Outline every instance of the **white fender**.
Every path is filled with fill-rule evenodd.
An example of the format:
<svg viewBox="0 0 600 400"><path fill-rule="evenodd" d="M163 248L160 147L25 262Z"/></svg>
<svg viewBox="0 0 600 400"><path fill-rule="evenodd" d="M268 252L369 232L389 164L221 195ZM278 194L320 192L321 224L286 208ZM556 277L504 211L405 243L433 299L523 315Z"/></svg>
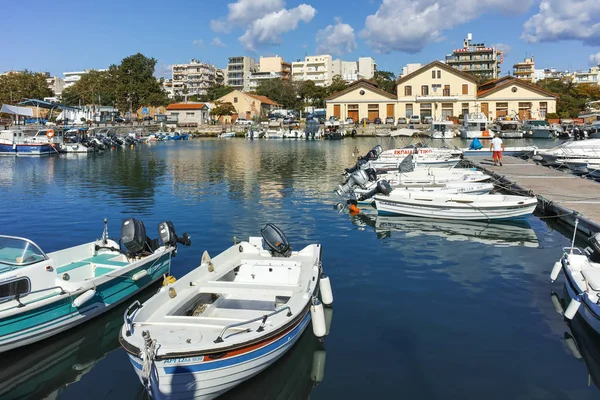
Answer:
<svg viewBox="0 0 600 400"><path fill-rule="evenodd" d="M574 298L576 299L572 299L564 313L565 318L569 319L570 321L575 316L578 310L581 305L581 303L578 299Z"/></svg>
<svg viewBox="0 0 600 400"><path fill-rule="evenodd" d="M567 347L571 352L573 356L577 359L581 359L583 357L582 356L573 337L571 335L565 334L565 342L567 346Z"/></svg>
<svg viewBox="0 0 600 400"><path fill-rule="evenodd" d="M313 331L314 335L319 338L323 337L327 334L324 312L323 305L317 298L313 298L312 306L310 307Z"/></svg>
<svg viewBox="0 0 600 400"><path fill-rule="evenodd" d="M551 277L551 282L554 282L557 278L562 268L562 261L560 260L556 262L555 261L553 268L551 272L550 279Z"/></svg>
<svg viewBox="0 0 600 400"><path fill-rule="evenodd" d="M327 305L331 305L333 302L333 295L330 281L328 276L322 274L319 281L319 286L321 297L323 304Z"/></svg>
<svg viewBox="0 0 600 400"><path fill-rule="evenodd" d="M561 303L559 298L558 297L555 293L552 293L551 296L551 300L556 312L560 315L563 315L564 311Z"/></svg>
<svg viewBox="0 0 600 400"><path fill-rule="evenodd" d="M326 350L315 350L313 354L311 373L310 376L312 381L317 384L323 381L326 359Z"/></svg>
<svg viewBox="0 0 600 400"><path fill-rule="evenodd" d="M75 307L80 307L94 297L96 293L96 289L90 289L85 292L79 296L73 301L72 305Z"/></svg>
<svg viewBox="0 0 600 400"><path fill-rule="evenodd" d="M141 270L133 275L132 278L133 281L137 281L147 276L148 275L148 271L146 270Z"/></svg>

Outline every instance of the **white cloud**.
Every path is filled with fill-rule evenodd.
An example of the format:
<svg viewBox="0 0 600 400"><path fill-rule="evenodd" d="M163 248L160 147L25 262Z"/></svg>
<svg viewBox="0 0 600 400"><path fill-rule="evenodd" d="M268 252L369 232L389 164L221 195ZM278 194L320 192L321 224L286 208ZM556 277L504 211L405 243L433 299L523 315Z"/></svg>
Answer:
<svg viewBox="0 0 600 400"><path fill-rule="evenodd" d="M211 42L212 47L213 46L226 48L226 44L222 42L220 38L219 37L215 37Z"/></svg>
<svg viewBox="0 0 600 400"><path fill-rule="evenodd" d="M475 19L487 12L499 12L511 15L525 12L536 0L384 0L375 14L367 16L365 23L365 29L358 34L364 38L374 51L381 53L389 53L393 51L401 51L409 53L416 53L422 50L428 42L444 40L443 32L447 30Z"/></svg>
<svg viewBox="0 0 600 400"><path fill-rule="evenodd" d="M229 33L233 27L240 27L246 29L254 21L263 17L268 14L284 9L285 5L284 0L239 0L235 2L228 4L228 14L226 18L214 20L211 19L210 26L213 31L221 33Z"/></svg>
<svg viewBox="0 0 600 400"><path fill-rule="evenodd" d="M498 43L496 44L492 44L492 48L493 47L503 52L505 56L509 54L511 52L512 48L510 45L502 43Z"/></svg>
<svg viewBox="0 0 600 400"><path fill-rule="evenodd" d="M342 23L341 20L336 18L335 25L329 25L324 29L318 31L316 35L317 49L317 54L324 54L341 55L353 52L357 47L354 30L349 24Z"/></svg>
<svg viewBox="0 0 600 400"><path fill-rule="evenodd" d="M196 39L198 40L193 40L192 43L194 45L198 45L200 47L204 47L204 41L201 39Z"/></svg>
<svg viewBox="0 0 600 400"><path fill-rule="evenodd" d="M550 42L562 40L581 40L584 44L595 45L600 44L600 1L596 0L542 0L540 4L538 13L530 17L523 25L524 30L521 38L531 43L542 42Z"/></svg>
<svg viewBox="0 0 600 400"><path fill-rule="evenodd" d="M593 54L589 56L589 60L590 66L596 66L600 65L600 51L599 53Z"/></svg>
<svg viewBox="0 0 600 400"><path fill-rule="evenodd" d="M243 35L238 39L248 51L256 51L257 48L262 46L282 43L281 35L285 33L296 29L300 21L307 23L313 19L316 13L316 9L309 5L305 4L301 4L297 7L292 9L282 9L278 11L269 13L260 18L253 21ZM259 3L265 0L260 0Z"/></svg>

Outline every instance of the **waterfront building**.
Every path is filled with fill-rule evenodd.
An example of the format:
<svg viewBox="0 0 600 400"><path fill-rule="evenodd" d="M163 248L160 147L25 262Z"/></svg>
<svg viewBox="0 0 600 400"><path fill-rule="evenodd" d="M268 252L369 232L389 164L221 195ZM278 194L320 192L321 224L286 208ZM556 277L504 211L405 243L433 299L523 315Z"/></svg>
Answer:
<svg viewBox="0 0 600 400"><path fill-rule="evenodd" d="M64 85L63 89L73 86L76 82L80 80L82 76L88 73L94 69L89 69L87 70L79 71L63 72L64 80ZM95 71L102 72L108 71L108 69L98 69Z"/></svg>
<svg viewBox="0 0 600 400"><path fill-rule="evenodd" d="M216 100L215 104L220 102L224 103L228 102L232 104L236 110L238 117L250 120L256 118L266 117L270 111L281 107L281 105L267 97L240 91L241 90L235 90L230 93Z"/></svg>
<svg viewBox="0 0 600 400"><path fill-rule="evenodd" d="M588 71L580 71L574 72L572 76L573 78L573 83L584 84L596 84L596 85L600 84L600 66L590 68Z"/></svg>
<svg viewBox="0 0 600 400"><path fill-rule="evenodd" d="M500 75L500 65L503 61L503 52L497 48L487 46L483 43L472 43L472 34L469 32L463 43L463 48L456 49L450 54L446 56L446 63L450 66L460 71L469 73L481 79L497 79Z"/></svg>
<svg viewBox="0 0 600 400"><path fill-rule="evenodd" d="M234 57L229 57L229 60L227 68L226 85L232 87L237 90L244 91L249 91L249 82L247 78L252 72L256 71L256 62L254 58L246 56L236 56Z"/></svg>
<svg viewBox="0 0 600 400"><path fill-rule="evenodd" d="M525 81L509 76L494 80L480 86L474 75L455 69L440 61L434 61L404 76L397 81L397 96L381 90L372 81L357 81L343 91L334 94L326 99L327 116L335 116L343 120L349 117L355 120L394 117L409 117L416 114L423 118L429 116L437 120L444 120L475 112L483 112L490 120L504 116L518 117L522 119L543 119L549 113L555 113L557 96Z"/></svg>
<svg viewBox="0 0 600 400"><path fill-rule="evenodd" d="M217 84L217 69L214 65L202 62L192 58L188 64L174 64L172 67L172 78L171 87L173 96L196 95L206 95L209 88Z"/></svg>
<svg viewBox="0 0 600 400"><path fill-rule="evenodd" d="M204 124L208 124L210 120L209 107L204 103L188 102L186 103L175 103L171 104L166 107L167 123L175 124L179 127L197 127Z"/></svg>
<svg viewBox="0 0 600 400"><path fill-rule="evenodd" d="M534 57L532 56L529 58L525 58L523 62L520 62L513 65L513 74L516 78L524 80L533 84L534 80L534 76L535 66Z"/></svg>
<svg viewBox="0 0 600 400"><path fill-rule="evenodd" d="M174 98L173 83L173 79L169 79L171 78L167 79L163 79L161 84L166 93L169 98Z"/></svg>
<svg viewBox="0 0 600 400"><path fill-rule="evenodd" d="M554 68L548 68L544 69L534 69L534 77L533 79L534 83L544 79L563 79L569 77L570 75L569 71L561 71Z"/></svg>

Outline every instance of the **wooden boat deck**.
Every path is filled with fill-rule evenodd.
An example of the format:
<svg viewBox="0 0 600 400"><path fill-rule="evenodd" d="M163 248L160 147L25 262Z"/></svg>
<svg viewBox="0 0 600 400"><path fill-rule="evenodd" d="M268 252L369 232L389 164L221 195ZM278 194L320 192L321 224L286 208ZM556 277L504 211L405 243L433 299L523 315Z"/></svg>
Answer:
<svg viewBox="0 0 600 400"><path fill-rule="evenodd" d="M514 157L503 157L503 166L494 166L492 158L488 156L479 157L469 156L464 159L473 166L493 176L496 180L496 185L509 192L520 194L534 194L538 196L538 210L546 214L555 215L573 227L577 215L579 219L579 228L583 233L590 235L600 231L600 183L592 180L574 175L570 172L539 165L530 160L525 160Z"/></svg>

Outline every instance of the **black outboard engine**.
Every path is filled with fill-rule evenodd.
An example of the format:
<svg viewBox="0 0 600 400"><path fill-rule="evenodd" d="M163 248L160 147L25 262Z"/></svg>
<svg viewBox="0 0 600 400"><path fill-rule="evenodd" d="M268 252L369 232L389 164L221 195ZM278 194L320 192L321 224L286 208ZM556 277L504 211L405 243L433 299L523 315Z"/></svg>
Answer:
<svg viewBox="0 0 600 400"><path fill-rule="evenodd" d="M145 252L153 253L157 249L159 248L158 239L153 240L147 237L144 223L134 218L128 218L123 221L121 232L121 241L126 250L128 256L138 256Z"/></svg>
<svg viewBox="0 0 600 400"><path fill-rule="evenodd" d="M271 255L274 257L288 257L291 255L292 249L286 237L282 231L275 225L271 223L267 223L261 230L261 235L263 238L263 242L269 247Z"/></svg>
<svg viewBox="0 0 600 400"><path fill-rule="evenodd" d="M361 169L366 165L367 165L368 161L361 157L357 162L354 167L344 169L346 174L351 174Z"/></svg>
<svg viewBox="0 0 600 400"><path fill-rule="evenodd" d="M377 183L377 184L375 188L374 188L370 191L362 195L358 198L358 201L363 201L368 199L372 197L377 194L389 195L392 191L393 190L387 180L382 180L378 182Z"/></svg>
<svg viewBox="0 0 600 400"><path fill-rule="evenodd" d="M173 246L179 243L185 246L191 246L191 239L186 232L181 238L177 236L173 223L170 221L165 221L158 224L158 230L159 240L165 245L169 245Z"/></svg>
<svg viewBox="0 0 600 400"><path fill-rule="evenodd" d="M353 187L358 186L364 189L366 184L369 182L369 176L365 170L359 170L350 175L347 180L344 184L339 186L336 190L337 194L341 196L345 193L349 193Z"/></svg>

